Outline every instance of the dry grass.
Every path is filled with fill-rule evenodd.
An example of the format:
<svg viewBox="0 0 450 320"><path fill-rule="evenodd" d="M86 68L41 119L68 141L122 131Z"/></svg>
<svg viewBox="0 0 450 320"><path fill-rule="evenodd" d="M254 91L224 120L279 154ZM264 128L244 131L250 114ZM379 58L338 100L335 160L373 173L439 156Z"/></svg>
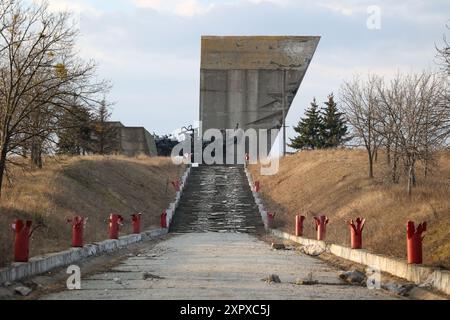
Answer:
<svg viewBox="0 0 450 320"><path fill-rule="evenodd" d="M364 235L364 246L371 251L402 258L406 256L406 223L409 219L417 222L427 221L429 226L424 242L424 264L450 268L450 151L439 154L438 167L426 181L418 169L418 187L413 190L413 195L410 199L406 194L404 183L395 186L389 182L388 171L383 155L379 155L379 160L375 167L375 179L371 180L367 178L367 157L363 150L334 150L332 151L306 151L281 159L279 174L272 176L259 176L259 166L250 166L254 178L261 181L262 193L268 208L277 213L275 226L290 233L294 233L294 215L299 214L306 215L305 228L305 236L315 238L312 216L319 214L327 215L330 219L327 231L327 240L344 245L350 245L349 227L344 223L359 216L367 219Z"/></svg>
<svg viewBox="0 0 450 320"><path fill-rule="evenodd" d="M85 232L86 242L102 241L108 237L107 217L111 212L123 215L126 220L121 234L131 233L130 214L144 212L142 220L143 228L159 227L159 218L161 213L173 199L175 193L172 186L167 183L182 175L184 168L173 165L170 158L151 158L140 156L135 158L90 156L71 158L67 157L47 159L43 170L25 173L19 168L13 168L14 184L6 187L0 203L0 265L4 265L12 260L13 234L10 225L15 218L32 219L34 223L41 222L47 226L36 231L32 238L30 252L31 256L65 249L70 246L71 228L66 220L75 215L81 215L89 218Z"/></svg>

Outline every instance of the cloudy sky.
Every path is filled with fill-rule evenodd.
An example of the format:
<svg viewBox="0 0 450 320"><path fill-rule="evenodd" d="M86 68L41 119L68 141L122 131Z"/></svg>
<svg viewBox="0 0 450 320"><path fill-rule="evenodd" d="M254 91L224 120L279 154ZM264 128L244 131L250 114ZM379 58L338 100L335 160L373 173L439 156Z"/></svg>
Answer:
<svg viewBox="0 0 450 320"><path fill-rule="evenodd" d="M86 58L93 58L98 62L101 77L111 80L114 86L108 99L116 103L113 109L113 120L119 120L129 126L145 126L149 131L160 134L169 133L182 126L191 124L198 119L199 93L200 41L201 35L320 35L322 39L287 119L287 126L295 125L314 96L322 102L330 92L338 93L341 82L358 73L375 72L389 77L399 71L419 71L425 69L435 69L435 44L441 44L446 24L450 22L450 0L374 0L370 1L300 0L49 0L52 10L73 10L80 21L81 36L79 43L81 54ZM368 7L377 5L381 11L381 29L368 29L367 22L372 12L368 13ZM287 135L292 136L293 132L290 128Z"/></svg>

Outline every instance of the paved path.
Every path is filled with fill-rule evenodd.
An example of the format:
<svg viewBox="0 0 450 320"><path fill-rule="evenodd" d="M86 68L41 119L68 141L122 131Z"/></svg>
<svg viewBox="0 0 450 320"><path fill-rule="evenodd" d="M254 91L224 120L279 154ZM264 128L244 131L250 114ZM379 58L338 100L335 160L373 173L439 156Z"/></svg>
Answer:
<svg viewBox="0 0 450 320"><path fill-rule="evenodd" d="M237 233L189 233L185 234L177 234L136 256L130 257L114 268L82 280L82 290L60 292L43 297L43 299L217 299L222 300L245 299L387 299L393 298L380 291L367 289L363 287L346 285L340 282L337 270L318 259L303 255L293 250L272 250L268 244L249 234ZM309 273L322 284L312 285L294 285L296 279L307 277ZM270 274L278 274L282 283L267 283L261 280Z"/></svg>

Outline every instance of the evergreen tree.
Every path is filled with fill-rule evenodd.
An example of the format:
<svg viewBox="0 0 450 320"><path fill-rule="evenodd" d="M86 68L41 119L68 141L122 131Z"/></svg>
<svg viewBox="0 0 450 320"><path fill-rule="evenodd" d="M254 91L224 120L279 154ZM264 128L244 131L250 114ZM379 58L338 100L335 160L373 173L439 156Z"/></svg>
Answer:
<svg viewBox="0 0 450 320"><path fill-rule="evenodd" d="M57 152L60 154L79 155L83 155L91 151L90 145L91 143L91 136L92 116L87 108L80 106L75 106L65 112L60 119L60 128L57 132L58 139L57 146Z"/></svg>
<svg viewBox="0 0 450 320"><path fill-rule="evenodd" d="M112 123L109 122L111 114L108 108L106 101L104 100L96 112L94 116L94 123L92 127L93 139L91 146L94 153L102 155L111 154L118 152L118 146L119 138L118 140L119 131L117 127Z"/></svg>
<svg viewBox="0 0 450 320"><path fill-rule="evenodd" d="M345 120L343 116L343 113L339 112L336 102L334 100L334 94L329 94L327 103L325 102L326 107L322 109L322 115L321 113L322 122L321 135L323 143L323 148L334 148L339 146L346 142L349 138L346 138L348 131Z"/></svg>
<svg viewBox="0 0 450 320"><path fill-rule="evenodd" d="M306 117L301 119L298 124L294 129L298 134L298 136L291 140L291 144L289 146L293 148L298 150L305 149L321 149L323 144L321 135L322 127L322 122L318 105L315 98L314 99L309 109L305 113Z"/></svg>

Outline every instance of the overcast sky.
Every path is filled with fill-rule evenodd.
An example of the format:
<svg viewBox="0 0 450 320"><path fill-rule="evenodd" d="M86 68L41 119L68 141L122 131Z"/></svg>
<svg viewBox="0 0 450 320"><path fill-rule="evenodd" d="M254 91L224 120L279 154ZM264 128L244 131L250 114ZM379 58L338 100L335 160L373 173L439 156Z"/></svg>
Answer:
<svg viewBox="0 0 450 320"><path fill-rule="evenodd" d="M446 24L450 22L450 0L345 1L304 0L49 0L52 10L70 10L75 12L80 22L81 36L78 46L84 58L92 58L98 62L100 76L112 81L114 86L108 98L115 103L112 117L128 126L144 126L149 131L164 134L182 126L191 124L198 119L199 101L200 35L318 35L322 37L315 55L288 116L287 125L291 126L296 124L314 96L322 103L330 92L338 93L340 85L344 79L349 79L356 73L375 72L389 77L399 71L420 71L424 69L435 69L435 44L441 44ZM381 28L373 30L367 28L368 13L366 8L376 4L381 10ZM288 137L294 134L289 128Z"/></svg>

